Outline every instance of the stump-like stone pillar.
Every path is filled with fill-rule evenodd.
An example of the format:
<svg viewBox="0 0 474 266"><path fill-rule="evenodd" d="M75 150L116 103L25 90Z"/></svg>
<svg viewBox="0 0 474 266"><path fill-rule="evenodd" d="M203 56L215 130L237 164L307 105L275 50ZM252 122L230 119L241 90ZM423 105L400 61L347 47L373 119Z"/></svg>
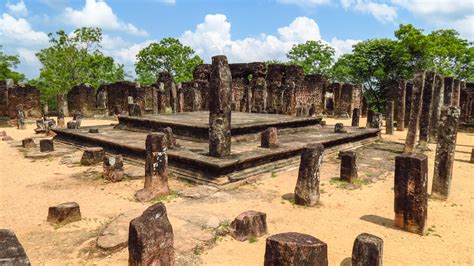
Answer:
<svg viewBox="0 0 474 266"><path fill-rule="evenodd" d="M451 181L452 181L453 163L454 159L458 126L460 118L460 109L456 106L447 107L442 109L438 130L438 144L437 142L434 170L431 197L447 200L450 193Z"/></svg>
<svg viewBox="0 0 474 266"><path fill-rule="evenodd" d="M347 133L347 129L345 127L343 123L336 123L334 129L334 133Z"/></svg>
<svg viewBox="0 0 474 266"><path fill-rule="evenodd" d="M415 146L416 137L417 129L418 131L419 119L421 114L424 85L425 73L423 72L418 72L415 77L412 92L413 94L411 102L411 106L410 117L409 121L408 130L405 143L404 152L408 153L413 151Z"/></svg>
<svg viewBox="0 0 474 266"><path fill-rule="evenodd" d="M77 221L81 221L81 214L79 205L75 202L66 202L68 203L63 203L55 206L49 207L47 219L47 221L51 223L63 225Z"/></svg>
<svg viewBox="0 0 474 266"><path fill-rule="evenodd" d="M32 138L27 138L22 140L22 147L25 148L35 148L36 146L36 144Z"/></svg>
<svg viewBox="0 0 474 266"><path fill-rule="evenodd" d="M174 239L172 226L168 220L166 208L163 203L158 203L144 210L142 215L134 219L130 222L128 239L129 263L130 266L148 265L175 265Z"/></svg>
<svg viewBox="0 0 474 266"><path fill-rule="evenodd" d="M44 139L40 140L40 152L49 152L54 151L54 145L53 140L47 139Z"/></svg>
<svg viewBox="0 0 474 266"><path fill-rule="evenodd" d="M271 236L267 238L266 243L264 266L299 265L311 265L326 266L328 265L327 250L327 244L312 236L294 232L290 232L286 233L282 233Z"/></svg>
<svg viewBox="0 0 474 266"><path fill-rule="evenodd" d="M470 163L474 164L474 148L472 148L471 153Z"/></svg>
<svg viewBox="0 0 474 266"><path fill-rule="evenodd" d="M406 86L405 108L405 112L404 127L407 128L408 128L410 116L411 116L411 104L413 100L413 80L408 80Z"/></svg>
<svg viewBox="0 0 474 266"><path fill-rule="evenodd" d="M81 165L89 166L92 165L102 162L105 155L103 148L99 147L93 147L91 148L86 148L83 153L81 160Z"/></svg>
<svg viewBox="0 0 474 266"><path fill-rule="evenodd" d="M373 110L368 110L367 115L367 128L375 128L380 129L382 122L382 116L380 113L372 111Z"/></svg>
<svg viewBox="0 0 474 266"><path fill-rule="evenodd" d="M167 170L168 166L167 147L166 143L167 139L165 133L155 133L147 135L146 141L146 150L145 173L145 180L144 189L138 191L135 195L136 199L141 202L148 201L158 196L169 194L168 177Z"/></svg>
<svg viewBox="0 0 474 266"><path fill-rule="evenodd" d="M135 103L130 103L132 104L128 104L129 117L130 116L141 117L142 115L141 109L139 104Z"/></svg>
<svg viewBox="0 0 474 266"><path fill-rule="evenodd" d="M386 134L394 135L394 101L388 101L387 104L387 108L386 125Z"/></svg>
<svg viewBox="0 0 474 266"><path fill-rule="evenodd" d="M261 212L251 211L246 211L237 216L231 224L229 228L230 235L235 239L241 241L245 241L253 237L259 237L267 234L266 214Z"/></svg>
<svg viewBox="0 0 474 266"><path fill-rule="evenodd" d="M445 77L444 80L444 105L449 107L450 106L452 105L453 99L453 91L454 79L451 77Z"/></svg>
<svg viewBox="0 0 474 266"><path fill-rule="evenodd" d="M383 240L377 236L366 233L362 233L356 238L353 245L352 256L352 266L383 266Z"/></svg>
<svg viewBox="0 0 474 266"><path fill-rule="evenodd" d="M355 127L359 127L360 114L360 110L358 108L354 108L352 112L352 117L351 126Z"/></svg>
<svg viewBox="0 0 474 266"><path fill-rule="evenodd" d="M452 102L452 106L460 106L460 95L461 93L460 88L461 90L460 85L461 81L459 79L455 79L453 82Z"/></svg>
<svg viewBox="0 0 474 266"><path fill-rule="evenodd" d="M105 155L103 161L103 174L105 179L112 182L117 182L122 180L123 178L124 173L123 164L123 159L121 155Z"/></svg>
<svg viewBox="0 0 474 266"><path fill-rule="evenodd" d="M320 177L320 169L323 157L324 147L322 144L309 144L304 147L302 151L299 169L298 177L294 193L295 204L307 206L312 206L316 205L319 201L320 195L319 191Z"/></svg>
<svg viewBox="0 0 474 266"><path fill-rule="evenodd" d="M230 155L231 151L231 115L232 93L232 78L229 65L225 56L214 56L212 59L212 65L210 77L209 106L209 126L209 155L215 157L221 158Z"/></svg>
<svg viewBox="0 0 474 266"><path fill-rule="evenodd" d="M90 128L89 131L89 133L94 134L98 134L99 133L99 129L97 128Z"/></svg>
<svg viewBox="0 0 474 266"><path fill-rule="evenodd" d="M427 72L425 76L425 80L422 101L423 99L421 114L420 113L419 132L419 144L424 147L426 146L428 142L430 122L431 115L432 105L434 94L435 72Z"/></svg>
<svg viewBox="0 0 474 266"><path fill-rule="evenodd" d="M428 141L431 143L437 143L437 136L438 124L439 118L441 114L441 109L444 105L444 77L440 75L436 75L434 82L434 89L432 107L431 109L432 111L430 119L429 136Z"/></svg>
<svg viewBox="0 0 474 266"><path fill-rule="evenodd" d="M406 106L405 108L406 100L405 102L406 96L406 87L407 81L405 80L400 80L398 85L397 96L397 114L396 112L397 131L404 131L405 127L404 125L405 117L405 112Z"/></svg>
<svg viewBox="0 0 474 266"><path fill-rule="evenodd" d="M352 151L341 151L339 154L341 160L340 171L340 179L341 181L345 181L351 183L353 183L355 179L357 179L358 175L357 170L357 160L356 152Z"/></svg>
<svg viewBox="0 0 474 266"><path fill-rule="evenodd" d="M163 129L163 133L166 135L166 139L167 147L170 149L176 148L178 146L177 142L175 138L171 127L167 127Z"/></svg>
<svg viewBox="0 0 474 266"><path fill-rule="evenodd" d="M395 161L395 174L394 187L395 197L394 204L395 216L394 223L396 227L415 233L423 235L424 234L427 217L428 205L427 195L428 169L428 160L427 155L411 153L396 156Z"/></svg>
<svg viewBox="0 0 474 266"><path fill-rule="evenodd" d="M26 254L24 249L16 236L12 231L5 229L0 229L0 265L10 265L14 266L16 265L27 266L31 265L28 257Z"/></svg>
<svg viewBox="0 0 474 266"><path fill-rule="evenodd" d="M270 127L261 133L261 147L264 148L275 148L279 146L278 135L278 131L276 127Z"/></svg>

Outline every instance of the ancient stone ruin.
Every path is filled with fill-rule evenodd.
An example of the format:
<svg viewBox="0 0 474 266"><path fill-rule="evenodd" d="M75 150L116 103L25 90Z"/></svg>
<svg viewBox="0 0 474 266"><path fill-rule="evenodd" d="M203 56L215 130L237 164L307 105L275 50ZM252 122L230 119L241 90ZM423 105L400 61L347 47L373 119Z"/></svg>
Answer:
<svg viewBox="0 0 474 266"><path fill-rule="evenodd" d="M361 266L365 265L382 266L383 264L383 240L377 236L366 233L362 233L356 238L353 245L352 256L352 265L361 265Z"/></svg>
<svg viewBox="0 0 474 266"><path fill-rule="evenodd" d="M230 235L235 239L240 241L244 241L248 240L252 238L256 238L267 234L266 214L261 212L251 211L246 211L237 216L232 222L229 228Z"/></svg>
<svg viewBox="0 0 474 266"><path fill-rule="evenodd" d="M319 201L320 193L319 194L320 173L320 169L323 157L324 145L319 144L306 145L301 154L301 157L297 182L294 195L295 199L295 204L308 206L312 206L316 205Z"/></svg>
<svg viewBox="0 0 474 266"><path fill-rule="evenodd" d="M23 247L16 236L14 232L6 229L0 229L0 264L5 265L22 265L27 266L31 265L30 261Z"/></svg>
<svg viewBox="0 0 474 266"><path fill-rule="evenodd" d="M68 203L63 203L55 206L49 207L47 219L47 221L51 223L63 225L77 221L81 221L81 214L79 205L75 202L66 202Z"/></svg>

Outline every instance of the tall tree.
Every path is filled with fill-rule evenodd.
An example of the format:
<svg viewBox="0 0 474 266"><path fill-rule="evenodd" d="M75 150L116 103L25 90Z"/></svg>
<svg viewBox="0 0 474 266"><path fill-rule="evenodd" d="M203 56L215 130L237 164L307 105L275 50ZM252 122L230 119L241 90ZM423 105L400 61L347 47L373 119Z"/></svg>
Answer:
<svg viewBox="0 0 474 266"><path fill-rule="evenodd" d="M310 40L303 44L298 44L293 46L291 50L287 53L287 57L290 61L290 63L302 66L306 75L313 74L327 74L327 72L330 68L334 60L335 51L334 48L319 41Z"/></svg>
<svg viewBox="0 0 474 266"><path fill-rule="evenodd" d="M182 45L178 39L170 38L164 38L158 43L152 43L143 49L139 51L136 57L135 71L138 76L138 81L145 84L151 84L156 82L157 77L160 72L167 72L171 74L175 82L180 82L192 80L192 72L196 66L203 63L203 60L197 55L195 55L195 51L189 47Z"/></svg>
<svg viewBox="0 0 474 266"><path fill-rule="evenodd" d="M21 81L25 79L25 78L24 74L15 71L12 69L15 69L20 62L19 56L15 55L8 55L4 54L1 44L0 46L0 80L11 79L15 81Z"/></svg>

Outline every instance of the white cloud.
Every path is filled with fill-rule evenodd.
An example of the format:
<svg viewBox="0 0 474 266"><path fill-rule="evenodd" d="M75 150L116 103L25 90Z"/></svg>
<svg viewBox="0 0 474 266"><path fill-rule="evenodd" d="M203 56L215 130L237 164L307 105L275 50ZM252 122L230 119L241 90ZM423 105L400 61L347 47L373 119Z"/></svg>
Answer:
<svg viewBox="0 0 474 266"><path fill-rule="evenodd" d="M330 3L330 0L276 0L280 3L285 4L294 4L303 7L307 8L310 7L315 7L319 5L322 5Z"/></svg>
<svg viewBox="0 0 474 266"><path fill-rule="evenodd" d="M336 58L340 57L342 54L351 53L352 51L352 47L355 43L356 44L362 40L355 40L351 39L341 40L335 37L331 39L330 45L335 48L336 55Z"/></svg>
<svg viewBox="0 0 474 266"><path fill-rule="evenodd" d="M0 40L2 40L2 44L13 44L17 46L45 46L48 42L48 38L46 33L38 31L34 31L28 21L22 18L17 19L13 17L8 14L4 13L0 18Z"/></svg>
<svg viewBox="0 0 474 266"><path fill-rule="evenodd" d="M15 4L12 4L8 2L7 2L6 6L10 14L17 16L26 16L28 15L28 11L26 6L23 0L22 0Z"/></svg>
<svg viewBox="0 0 474 266"><path fill-rule="evenodd" d="M394 22L397 17L397 12L395 8L384 3L380 3L368 0L340 0L341 4L343 8L348 9L352 8L357 11L370 14L376 18L379 21L384 23L389 22Z"/></svg>
<svg viewBox="0 0 474 266"><path fill-rule="evenodd" d="M174 5L176 2L176 0L158 0L159 2L167 4Z"/></svg>
<svg viewBox="0 0 474 266"><path fill-rule="evenodd" d="M107 3L100 0L87 0L82 10L75 10L70 7L66 8L66 9L62 16L62 19L64 23L78 27L86 26L87 27L100 27L106 30L124 31L134 35L145 36L149 35L146 31L138 29L137 27L132 24L121 21L114 13L111 7L107 5Z"/></svg>

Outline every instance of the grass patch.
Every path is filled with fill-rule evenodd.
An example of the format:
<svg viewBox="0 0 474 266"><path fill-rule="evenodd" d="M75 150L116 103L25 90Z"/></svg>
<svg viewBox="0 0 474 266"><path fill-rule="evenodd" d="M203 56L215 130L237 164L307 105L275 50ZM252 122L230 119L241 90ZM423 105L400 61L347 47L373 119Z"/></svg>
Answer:
<svg viewBox="0 0 474 266"><path fill-rule="evenodd" d="M340 178L338 177L333 177L335 178L331 178L329 182L331 185L335 185L338 188L344 189L348 189L348 185L352 184L351 183L344 181L340 180ZM363 178L357 178L353 180L352 185L357 186L355 187L359 188L370 183L371 182L367 179Z"/></svg>
<svg viewBox="0 0 474 266"><path fill-rule="evenodd" d="M271 177L274 178L275 178L279 175L274 171L271 172Z"/></svg>
<svg viewBox="0 0 474 266"><path fill-rule="evenodd" d="M165 202L169 203L178 196L177 191L171 190L170 189L170 193L167 195L163 195L155 197L154 199L150 201L152 205L160 202Z"/></svg>
<svg viewBox="0 0 474 266"><path fill-rule="evenodd" d="M253 236L249 238L248 241L250 243L255 243L259 240L254 236Z"/></svg>
<svg viewBox="0 0 474 266"><path fill-rule="evenodd" d="M203 251L203 247L199 245L198 245L194 247L193 252L194 255L199 256L201 255Z"/></svg>

